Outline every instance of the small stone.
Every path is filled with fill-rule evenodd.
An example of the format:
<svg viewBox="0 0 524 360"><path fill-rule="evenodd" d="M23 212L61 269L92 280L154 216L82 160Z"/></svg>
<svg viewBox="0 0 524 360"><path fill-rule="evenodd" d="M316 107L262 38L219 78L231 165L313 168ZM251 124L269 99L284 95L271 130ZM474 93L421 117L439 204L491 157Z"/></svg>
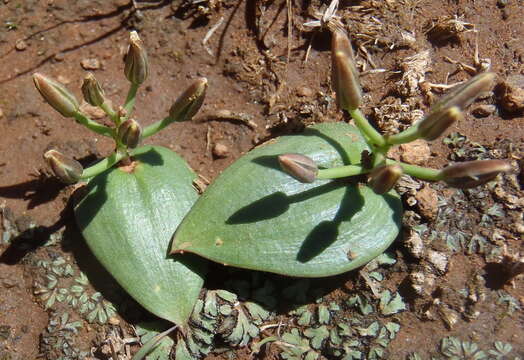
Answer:
<svg viewBox="0 0 524 360"><path fill-rule="evenodd" d="M1 107L0 109L0 120L4 115L4 113Z"/></svg>
<svg viewBox="0 0 524 360"><path fill-rule="evenodd" d="M71 81L70 79L62 75L58 75L57 77L57 81L64 85L66 85L70 83Z"/></svg>
<svg viewBox="0 0 524 360"><path fill-rule="evenodd" d="M447 270L448 263L448 259L446 255L442 253L435 251L432 250L428 252L427 259L440 273L445 273Z"/></svg>
<svg viewBox="0 0 524 360"><path fill-rule="evenodd" d="M101 65L100 61L96 58L87 58L89 59L84 59L81 61L81 65L84 70L96 70L100 69Z"/></svg>
<svg viewBox="0 0 524 360"><path fill-rule="evenodd" d="M494 114L496 110L496 105L482 104L474 108L471 112L475 117L480 118L486 117L491 115Z"/></svg>
<svg viewBox="0 0 524 360"><path fill-rule="evenodd" d="M415 231L411 230L408 235L404 237L404 242L403 240L404 245L409 252L412 256L418 259L422 257L424 252L424 244L422 239L419 234Z"/></svg>
<svg viewBox="0 0 524 360"><path fill-rule="evenodd" d="M59 62L63 61L65 57L64 53L60 53L62 52L58 53L54 56L54 60L58 62Z"/></svg>
<svg viewBox="0 0 524 360"><path fill-rule="evenodd" d="M401 160L409 164L421 165L425 163L431 157L431 152L427 142L422 139L418 139L410 143L400 145L401 155Z"/></svg>
<svg viewBox="0 0 524 360"><path fill-rule="evenodd" d="M120 320L118 318L114 317L110 317L108 320L108 323L112 325L116 325L115 326L120 324Z"/></svg>
<svg viewBox="0 0 524 360"><path fill-rule="evenodd" d="M296 91L298 96L301 97L312 97L314 93L312 89L308 87L304 86L299 86Z"/></svg>
<svg viewBox="0 0 524 360"><path fill-rule="evenodd" d="M417 191L415 197L417 201L417 207L421 215L425 218L429 220L434 220L438 212L438 199L437 192L427 184Z"/></svg>
<svg viewBox="0 0 524 360"><path fill-rule="evenodd" d="M19 40L17 40L15 45L15 49L19 51L23 51L23 50L27 49L28 46L25 40L21 39Z"/></svg>
<svg viewBox="0 0 524 360"><path fill-rule="evenodd" d="M90 118L94 120L98 120L104 118L105 118L106 115L104 111L98 107L85 103L84 103L80 106L80 110L84 113Z"/></svg>
<svg viewBox="0 0 524 360"><path fill-rule="evenodd" d="M218 142L213 146L213 147L212 151L214 156L220 158L224 158L228 156L229 154L229 149L225 144Z"/></svg>
<svg viewBox="0 0 524 360"><path fill-rule="evenodd" d="M524 111L524 75L511 75L501 84L502 94L500 100L500 104L503 109L511 113L516 113Z"/></svg>

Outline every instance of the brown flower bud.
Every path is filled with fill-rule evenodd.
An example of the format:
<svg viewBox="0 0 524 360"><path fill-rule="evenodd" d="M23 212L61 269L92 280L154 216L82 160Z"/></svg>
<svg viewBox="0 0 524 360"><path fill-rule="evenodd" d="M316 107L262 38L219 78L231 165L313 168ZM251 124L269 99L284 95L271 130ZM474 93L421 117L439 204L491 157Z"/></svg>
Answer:
<svg viewBox="0 0 524 360"><path fill-rule="evenodd" d="M392 189L403 174L403 170L401 166L396 164L378 167L373 169L369 175L369 181L368 185L372 188L375 193L380 194L384 194Z"/></svg>
<svg viewBox="0 0 524 360"><path fill-rule="evenodd" d="M93 106L101 106L105 101L105 96L104 92L102 88L92 73L88 73L85 78L81 88L84 98L86 102Z"/></svg>
<svg viewBox="0 0 524 360"><path fill-rule="evenodd" d="M129 119L124 122L120 124L117 130L117 136L120 142L125 145L129 148L136 148L140 140L142 129L138 122L133 119Z"/></svg>
<svg viewBox="0 0 524 360"><path fill-rule="evenodd" d="M431 109L431 113L447 108L455 106L462 110L472 103L480 95L488 91L493 87L494 81L496 75L490 72L486 72L477 75L465 83L458 86L436 103Z"/></svg>
<svg viewBox="0 0 524 360"><path fill-rule="evenodd" d="M338 106L342 109L357 109L360 105L362 96L362 92L359 81L358 72L355 65L353 50L349 39L344 30L338 29L332 32L332 42L331 46L332 56L332 83L335 91Z"/></svg>
<svg viewBox="0 0 524 360"><path fill-rule="evenodd" d="M72 184L77 182L80 178L83 172L83 168L81 164L77 161L55 150L48 150L44 155L45 160L47 161L51 168L55 176L63 182L67 184Z"/></svg>
<svg viewBox="0 0 524 360"><path fill-rule="evenodd" d="M281 169L299 181L303 183L311 183L315 181L318 172L318 168L315 162L310 158L304 155L298 154L289 153L287 154L278 155L278 159Z"/></svg>
<svg viewBox="0 0 524 360"><path fill-rule="evenodd" d="M456 122L463 119L463 115L460 109L456 106L452 106L452 107L432 112L422 120L418 126L418 131L421 138L428 141L432 141L436 139L442 135L448 128Z"/></svg>
<svg viewBox="0 0 524 360"><path fill-rule="evenodd" d="M125 57L125 65L124 72L127 79L132 83L136 85L140 85L146 80L149 71L148 66L148 61L147 54L139 37L136 31L132 31L130 34L130 40L129 47L127 53Z"/></svg>
<svg viewBox="0 0 524 360"><path fill-rule="evenodd" d="M170 109L169 113L169 117L175 121L183 121L190 120L200 108L204 100L207 88L207 78L199 78L192 83L177 99Z"/></svg>
<svg viewBox="0 0 524 360"><path fill-rule="evenodd" d="M35 86L46 102L62 115L66 117L72 117L78 111L79 105L74 95L61 84L39 73L33 74L33 79Z"/></svg>
<svg viewBox="0 0 524 360"><path fill-rule="evenodd" d="M440 177L450 186L458 188L470 188L487 183L496 177L499 173L511 170L511 166L508 162L501 160L478 160L454 164L446 167L440 171Z"/></svg>

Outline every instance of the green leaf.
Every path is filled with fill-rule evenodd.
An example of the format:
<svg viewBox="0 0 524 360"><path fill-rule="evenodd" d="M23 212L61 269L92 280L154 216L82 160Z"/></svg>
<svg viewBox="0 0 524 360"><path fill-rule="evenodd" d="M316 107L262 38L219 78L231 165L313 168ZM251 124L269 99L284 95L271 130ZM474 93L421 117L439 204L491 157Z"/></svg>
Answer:
<svg viewBox="0 0 524 360"><path fill-rule="evenodd" d="M406 310L406 305L403 301L399 293L396 293L393 299L389 290L385 290L381 295L379 306L380 310L383 315L390 315L400 312L398 311Z"/></svg>
<svg viewBox="0 0 524 360"><path fill-rule="evenodd" d="M188 167L184 160L166 148L146 146L135 150L134 154L137 164L133 171L127 172L119 168L113 168L91 179L88 185L88 193L75 209L76 220L88 245L96 257L126 291L145 308L157 316L180 325L186 323L202 286L206 263L194 256L168 256L169 241L177 226L196 200L198 195L191 185L195 175Z"/></svg>
<svg viewBox="0 0 524 360"><path fill-rule="evenodd" d="M318 350L322 347L322 343L327 339L328 339L330 334L329 331L326 326L323 325L317 328L309 328L304 331L304 335L309 338L311 339L311 347L314 349Z"/></svg>
<svg viewBox="0 0 524 360"><path fill-rule="evenodd" d="M397 236L400 228L401 204L395 192L377 196L368 186L350 185L345 181L318 180L310 184L300 183L280 170L277 159L278 155L291 152L303 154L312 158L321 168L360 163L361 152L368 149L359 132L353 126L343 123L325 123L308 128L303 134L278 138L258 147L235 162L210 186L184 219L176 232L171 249L173 253L192 252L214 261L233 266L301 277L315 277L328 276L345 272L363 265L383 252Z"/></svg>
<svg viewBox="0 0 524 360"><path fill-rule="evenodd" d="M144 355L146 360L169 360L169 355L174 344L174 341L168 336L164 336L158 335L162 332L165 325L158 321L149 322L141 323L136 326L136 331L144 345L140 352L134 355L139 358Z"/></svg>

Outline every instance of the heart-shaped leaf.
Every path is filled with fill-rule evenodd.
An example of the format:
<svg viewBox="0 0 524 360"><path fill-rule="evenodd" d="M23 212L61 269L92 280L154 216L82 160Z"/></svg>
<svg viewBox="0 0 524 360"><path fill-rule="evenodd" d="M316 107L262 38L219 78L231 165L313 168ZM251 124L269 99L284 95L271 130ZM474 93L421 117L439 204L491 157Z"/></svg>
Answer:
<svg viewBox="0 0 524 360"><path fill-rule="evenodd" d="M396 237L400 229L401 203L395 192L377 196L370 188L361 184L350 184L346 181L316 181L310 184L300 183L279 169L277 156L284 153L299 153L310 157L321 167L330 167L360 163L362 151L369 150L357 129L345 123L327 123L310 127L301 135L280 137L259 147L242 157L232 165L210 186L197 202L176 231L172 246L172 253L192 252L217 262L233 266L294 276L313 277L329 276L351 270L366 263L383 252Z"/></svg>
<svg viewBox="0 0 524 360"><path fill-rule="evenodd" d="M128 167L113 168L91 179L88 185L88 193L75 208L76 220L88 245L96 257L126 291L145 308L157 316L180 325L185 323L189 317L201 289L206 265L204 261L194 256L168 256L169 243L174 231L199 196L191 185L195 175L181 157L166 148L146 146L135 150L133 154L134 162Z"/></svg>

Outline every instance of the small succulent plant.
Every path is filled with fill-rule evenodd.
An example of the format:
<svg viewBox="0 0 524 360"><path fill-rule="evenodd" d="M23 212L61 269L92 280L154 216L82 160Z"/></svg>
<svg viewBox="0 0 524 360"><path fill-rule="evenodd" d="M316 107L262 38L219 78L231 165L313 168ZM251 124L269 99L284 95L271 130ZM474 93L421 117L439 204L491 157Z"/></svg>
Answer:
<svg viewBox="0 0 524 360"><path fill-rule="evenodd" d="M66 184L87 182L86 194L74 208L77 222L88 245L98 259L126 291L146 309L160 317L180 325L187 322L203 282L202 275L205 271L205 262L194 258L169 258L165 256L170 238L180 221L198 196L192 184L196 176L184 160L168 149L156 146L139 146L140 142L174 122L190 120L203 103L208 81L204 78L194 81L173 104L167 117L143 128L132 116L138 89L147 79L149 68L147 55L142 42L136 32L131 32L125 63L124 73L130 84L125 103L116 110L93 74L87 74L81 89L86 102L103 110L113 123L112 127L93 121L82 110L76 97L60 83L38 73L33 75L35 86L48 104L65 117L72 118L95 133L112 138L115 143L115 150L110 156L85 169L78 161L54 149L47 151L44 156L56 176ZM69 291L48 286L37 291L46 301L46 306L51 306L56 299L79 306L89 322L105 323L115 312L114 306L103 301L99 293L86 298L79 283Z"/></svg>

